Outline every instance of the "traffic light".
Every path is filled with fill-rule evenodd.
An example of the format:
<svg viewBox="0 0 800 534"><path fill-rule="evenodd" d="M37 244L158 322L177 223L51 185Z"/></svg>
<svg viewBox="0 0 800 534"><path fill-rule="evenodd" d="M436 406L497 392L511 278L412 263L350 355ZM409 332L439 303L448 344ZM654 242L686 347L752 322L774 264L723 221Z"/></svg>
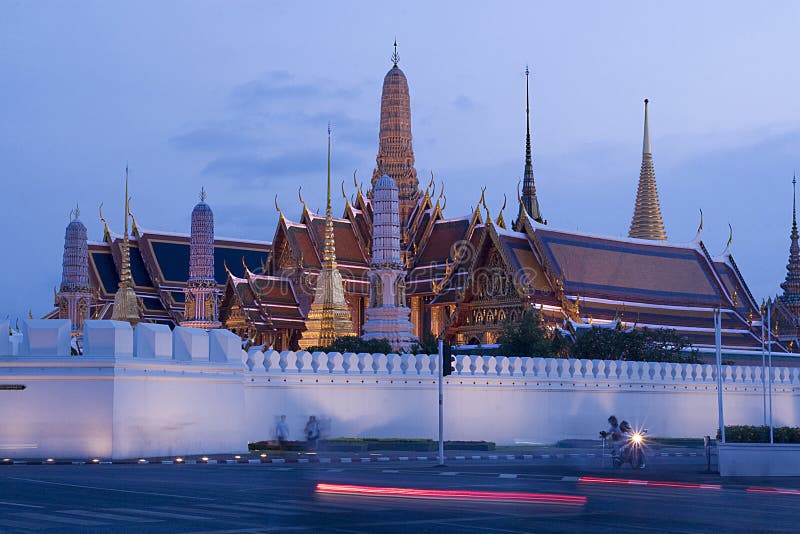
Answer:
<svg viewBox="0 0 800 534"><path fill-rule="evenodd" d="M446 341L443 345L443 359L442 366L443 376L448 376L452 374L453 370L453 363L452 348Z"/></svg>

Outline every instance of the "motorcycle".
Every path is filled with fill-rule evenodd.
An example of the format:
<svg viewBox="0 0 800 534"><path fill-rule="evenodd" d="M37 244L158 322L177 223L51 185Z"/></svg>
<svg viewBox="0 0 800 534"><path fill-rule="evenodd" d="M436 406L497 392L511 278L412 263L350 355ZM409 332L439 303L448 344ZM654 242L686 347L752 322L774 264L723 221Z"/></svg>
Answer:
<svg viewBox="0 0 800 534"><path fill-rule="evenodd" d="M633 468L643 469L645 466L646 455L644 450L645 442L645 436L648 430L644 429L640 431L631 431L626 434L626 441L619 449L618 453L612 455L612 462L614 467L617 468L627 463Z"/></svg>

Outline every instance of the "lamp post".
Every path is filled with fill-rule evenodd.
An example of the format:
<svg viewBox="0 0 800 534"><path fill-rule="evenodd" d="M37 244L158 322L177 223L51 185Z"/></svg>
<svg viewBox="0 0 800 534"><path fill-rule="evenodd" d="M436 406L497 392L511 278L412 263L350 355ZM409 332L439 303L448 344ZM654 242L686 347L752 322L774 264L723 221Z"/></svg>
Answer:
<svg viewBox="0 0 800 534"><path fill-rule="evenodd" d="M714 316L715 338L717 373L718 405L718 420L720 431L722 444L726 444L723 410L722 387L721 340L721 309L714 309Z"/></svg>
<svg viewBox="0 0 800 534"><path fill-rule="evenodd" d="M771 315L772 302L770 297L767 304L767 317L768 363L769 380L768 382L769 390L768 394L769 400L769 424L770 444L774 444L773 419L772 386L773 382L772 355L772 338Z"/></svg>

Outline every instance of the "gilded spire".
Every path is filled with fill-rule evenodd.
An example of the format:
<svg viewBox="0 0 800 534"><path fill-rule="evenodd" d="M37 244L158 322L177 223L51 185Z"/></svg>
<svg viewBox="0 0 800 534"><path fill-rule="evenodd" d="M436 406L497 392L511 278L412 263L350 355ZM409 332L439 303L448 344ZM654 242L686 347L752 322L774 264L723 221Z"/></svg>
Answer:
<svg viewBox="0 0 800 534"><path fill-rule="evenodd" d="M783 290L783 294L779 298L796 316L800 315L800 249L798 229L796 219L796 174L792 179L793 189L793 200L792 227L790 235L790 250L789 261L787 265L787 272L785 281L780 285Z"/></svg>
<svg viewBox="0 0 800 534"><path fill-rule="evenodd" d="M355 335L349 306L345 298L343 280L337 266L331 200L331 130L329 124L328 130L327 179L327 191L325 225L323 257L322 268L317 278L314 298L306 322L306 329L299 343L302 348L306 349L312 346L329 346L337 337Z"/></svg>
<svg viewBox="0 0 800 534"><path fill-rule="evenodd" d="M334 229L332 217L331 198L331 129L329 123L328 128L327 167L327 189L326 212L324 247L324 258L325 266L330 269L337 269L334 235Z"/></svg>
<svg viewBox="0 0 800 534"><path fill-rule="evenodd" d="M544 223L540 210L536 192L532 162L531 136L530 129L530 114L529 91L529 69L526 65L525 73L526 79L526 145L524 175L523 181L522 198L527 213L535 220L540 223Z"/></svg>
<svg viewBox="0 0 800 534"><path fill-rule="evenodd" d="M655 240L666 240L667 237L662 218L659 201L652 155L652 151L650 139L648 115L648 99L644 99L645 111L642 161L634 213L628 237Z"/></svg>
<svg viewBox="0 0 800 534"><path fill-rule="evenodd" d="M139 312L138 299L132 287L132 280L130 266L130 249L128 220L130 216L130 200L128 184L128 168L126 164L125 177L125 215L123 241L121 248L121 260L120 279L115 297L112 314L112 320L126 321L134 325L141 321Z"/></svg>

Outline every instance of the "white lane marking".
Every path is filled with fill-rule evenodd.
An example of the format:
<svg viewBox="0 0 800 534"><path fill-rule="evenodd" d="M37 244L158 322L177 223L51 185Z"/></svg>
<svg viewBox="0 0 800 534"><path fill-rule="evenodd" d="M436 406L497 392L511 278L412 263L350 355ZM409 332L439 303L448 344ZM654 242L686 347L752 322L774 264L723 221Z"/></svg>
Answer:
<svg viewBox="0 0 800 534"><path fill-rule="evenodd" d="M328 457L324 458L319 458L319 463L331 463L331 458L327 458Z"/></svg>
<svg viewBox="0 0 800 534"><path fill-rule="evenodd" d="M399 473L399 470L385 469L387 470L382 470L382 473Z"/></svg>
<svg viewBox="0 0 800 534"><path fill-rule="evenodd" d="M466 456L462 456L464 455L460 456L455 456L455 459L458 460L465 460L466 458Z"/></svg>
<svg viewBox="0 0 800 534"><path fill-rule="evenodd" d="M148 510L125 508L105 508L103 509L128 514L137 514L176 519L195 520L193 521L206 520L213 520L213 517L191 514L193 515L175 513L163 512Z"/></svg>
<svg viewBox="0 0 800 534"><path fill-rule="evenodd" d="M206 510L206 512L217 513L216 510L234 510L257 515L264 515L265 512L271 512L271 510L263 510L263 504L251 504L247 505L241 504L237 505L205 504L204 503L203 508L213 508L213 510ZM298 515L293 513L287 513L285 514L275 514L278 515ZM240 513L238 517L243 517Z"/></svg>
<svg viewBox="0 0 800 534"><path fill-rule="evenodd" d="M428 460L428 457L426 456L418 456L415 458L419 461L424 461Z"/></svg>
<svg viewBox="0 0 800 534"><path fill-rule="evenodd" d="M332 469L327 469L326 472L342 472L345 470L341 468L330 468Z"/></svg>
<svg viewBox="0 0 800 534"><path fill-rule="evenodd" d="M120 515L116 514L102 513L94 511L84 510L58 510L57 513L83 516L92 518L105 519L116 521L123 521L141 523L147 523L160 522L164 520Z"/></svg>
<svg viewBox="0 0 800 534"><path fill-rule="evenodd" d="M400 461L405 461L409 460L409 457L407 456L399 456L398 459Z"/></svg>
<svg viewBox="0 0 800 534"><path fill-rule="evenodd" d="M262 463L260 459L248 459L248 463L251 464L260 464Z"/></svg>
<svg viewBox="0 0 800 534"><path fill-rule="evenodd" d="M298 458L297 462L300 463L309 463L309 459L307 458Z"/></svg>
<svg viewBox="0 0 800 534"><path fill-rule="evenodd" d="M510 455L506 455L506 459L508 460L512 460L516 459L516 455L512 455L508 454Z"/></svg>
<svg viewBox="0 0 800 534"><path fill-rule="evenodd" d="M39 509L44 508L43 506L33 505L4 501L0 501L0 505L15 506L29 508L35 508Z"/></svg>
<svg viewBox="0 0 800 534"><path fill-rule="evenodd" d="M183 498L187 499L209 501L214 499L199 497L151 492L118 489L112 488L91 486L39 480L17 477L6 477L9 479L24 481L35 483L88 489L126 493L148 495L168 497Z"/></svg>
<svg viewBox="0 0 800 534"><path fill-rule="evenodd" d="M440 475L445 476L455 476L459 474L458 472L441 472Z"/></svg>
<svg viewBox="0 0 800 534"><path fill-rule="evenodd" d="M21 512L13 514L16 517L31 519L46 522L53 522L60 523L83 526L102 526L109 525L109 523L105 522L87 520L67 517L60 517L50 514L31 512Z"/></svg>
<svg viewBox="0 0 800 534"><path fill-rule="evenodd" d="M347 457L344 457L340 458L340 463L352 463L352 459Z"/></svg>
<svg viewBox="0 0 800 534"><path fill-rule="evenodd" d="M517 474L507 473L501 473L500 475L499 473L499 478L514 479L516 479L518 475Z"/></svg>
<svg viewBox="0 0 800 534"><path fill-rule="evenodd" d="M497 460L498 458L498 456L496 455L490 455L487 457L491 460Z"/></svg>
<svg viewBox="0 0 800 534"><path fill-rule="evenodd" d="M378 456L377 461L390 461L390 458L388 457L379 457Z"/></svg>
<svg viewBox="0 0 800 534"><path fill-rule="evenodd" d="M281 458L274 458L270 461L273 463L278 463L282 464L285 463L285 459Z"/></svg>
<svg viewBox="0 0 800 534"><path fill-rule="evenodd" d="M471 459L474 460L480 460L481 458L482 457L478 455L475 455L471 456Z"/></svg>
<svg viewBox="0 0 800 534"><path fill-rule="evenodd" d="M562 478L561 476L561 481L566 482L577 482L579 481L579 477L569 476L563 476Z"/></svg>

